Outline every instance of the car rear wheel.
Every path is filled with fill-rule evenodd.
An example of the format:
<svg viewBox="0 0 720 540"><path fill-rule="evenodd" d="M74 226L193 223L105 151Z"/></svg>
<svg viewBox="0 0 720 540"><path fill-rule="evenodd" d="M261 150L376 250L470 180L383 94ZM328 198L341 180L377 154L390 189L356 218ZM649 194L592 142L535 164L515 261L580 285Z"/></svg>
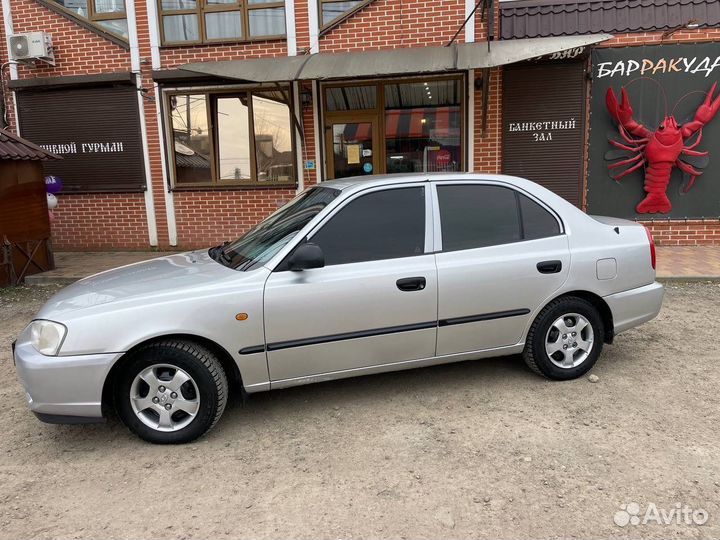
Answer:
<svg viewBox="0 0 720 540"><path fill-rule="evenodd" d="M531 326L523 353L523 358L530 369L548 378L558 380L568 380L582 376L590 370L597 360L602 350L604 331L602 319L596 308L589 302L581 298L573 297L562 297L552 302L541 311Z"/></svg>
<svg viewBox="0 0 720 540"><path fill-rule="evenodd" d="M222 366L210 351L194 343L177 340L168 340L151 344L134 352L119 377L115 398L119 416L130 430L146 441L161 444L176 444L189 442L203 435L217 423L225 408L228 392L228 382Z"/></svg>

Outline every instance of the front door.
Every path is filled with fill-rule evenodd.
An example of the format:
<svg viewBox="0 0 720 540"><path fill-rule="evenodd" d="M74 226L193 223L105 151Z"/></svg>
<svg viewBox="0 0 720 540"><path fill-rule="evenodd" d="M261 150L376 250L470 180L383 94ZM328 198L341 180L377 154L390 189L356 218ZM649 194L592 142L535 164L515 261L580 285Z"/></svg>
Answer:
<svg viewBox="0 0 720 540"><path fill-rule="evenodd" d="M435 351L437 303L437 274L428 225L432 214L424 193L430 189L416 185L377 189L356 195L309 235L308 241L319 245L325 256L325 267L300 271L274 271L266 282L264 298L265 328L268 364L272 382L285 381L331 373L348 373L373 366L433 357Z"/></svg>
<svg viewBox="0 0 720 540"><path fill-rule="evenodd" d="M377 120L375 115L353 114L331 120L326 129L326 151L328 158L328 171L330 179L365 175L378 174L379 157Z"/></svg>

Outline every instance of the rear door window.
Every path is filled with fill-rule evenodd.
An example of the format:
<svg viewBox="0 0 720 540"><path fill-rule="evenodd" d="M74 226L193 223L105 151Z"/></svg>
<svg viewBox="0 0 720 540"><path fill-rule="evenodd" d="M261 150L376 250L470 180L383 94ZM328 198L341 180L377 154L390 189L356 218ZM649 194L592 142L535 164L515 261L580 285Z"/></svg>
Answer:
<svg viewBox="0 0 720 540"><path fill-rule="evenodd" d="M441 222L443 251L454 251L515 242L521 240L521 229L514 190L503 187L484 185L461 184L463 185L441 185L437 187Z"/></svg>
<svg viewBox="0 0 720 540"><path fill-rule="evenodd" d="M510 243L547 237L561 234L559 223L553 215L533 200L511 188L499 186L476 184L459 184L455 185L438 185L437 190L442 232L442 251L456 251Z"/></svg>

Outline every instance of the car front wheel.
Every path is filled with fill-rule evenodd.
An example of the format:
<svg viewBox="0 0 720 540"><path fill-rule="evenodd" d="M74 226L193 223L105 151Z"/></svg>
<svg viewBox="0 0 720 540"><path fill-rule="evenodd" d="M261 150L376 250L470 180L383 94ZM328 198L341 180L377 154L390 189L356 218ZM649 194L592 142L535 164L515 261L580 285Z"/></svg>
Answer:
<svg viewBox="0 0 720 540"><path fill-rule="evenodd" d="M603 322L596 308L589 302L581 298L573 297L563 297L553 301L540 312L529 331L523 355L526 364L535 372L551 379L566 380L577 378L588 372L596 362L602 350L604 331Z"/></svg>
<svg viewBox="0 0 720 540"><path fill-rule="evenodd" d="M203 435L217 423L225 408L228 392L228 382L221 364L209 350L194 343L177 340L167 340L148 345L134 352L119 377L115 396L117 411L124 424L134 433L146 441L161 444L176 444L189 442Z"/></svg>

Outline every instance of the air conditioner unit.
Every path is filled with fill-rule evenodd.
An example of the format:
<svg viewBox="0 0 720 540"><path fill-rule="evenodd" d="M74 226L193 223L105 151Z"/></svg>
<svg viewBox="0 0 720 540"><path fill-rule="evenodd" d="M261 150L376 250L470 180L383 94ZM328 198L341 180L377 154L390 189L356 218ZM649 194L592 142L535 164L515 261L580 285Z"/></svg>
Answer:
<svg viewBox="0 0 720 540"><path fill-rule="evenodd" d="M10 56L11 60L23 63L34 63L38 60L55 66L51 35L44 32L31 32L29 33L15 34L9 36Z"/></svg>

